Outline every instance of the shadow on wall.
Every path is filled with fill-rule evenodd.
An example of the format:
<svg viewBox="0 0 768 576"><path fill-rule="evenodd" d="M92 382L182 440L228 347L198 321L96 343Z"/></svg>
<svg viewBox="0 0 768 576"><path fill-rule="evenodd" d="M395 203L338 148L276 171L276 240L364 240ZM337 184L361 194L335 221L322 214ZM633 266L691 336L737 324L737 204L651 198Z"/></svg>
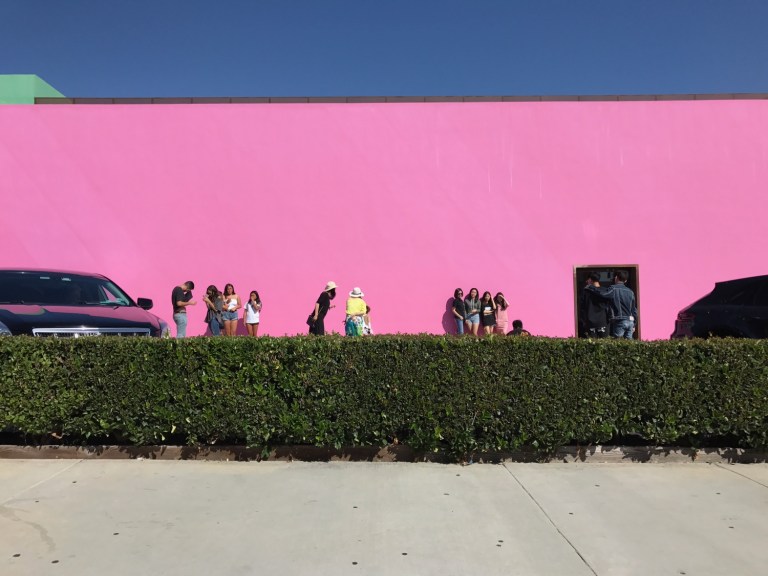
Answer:
<svg viewBox="0 0 768 576"><path fill-rule="evenodd" d="M442 317L442 324L445 334L453 335L457 335L458 333L455 317L452 311L453 305L453 297L450 297L446 302L445 311Z"/></svg>

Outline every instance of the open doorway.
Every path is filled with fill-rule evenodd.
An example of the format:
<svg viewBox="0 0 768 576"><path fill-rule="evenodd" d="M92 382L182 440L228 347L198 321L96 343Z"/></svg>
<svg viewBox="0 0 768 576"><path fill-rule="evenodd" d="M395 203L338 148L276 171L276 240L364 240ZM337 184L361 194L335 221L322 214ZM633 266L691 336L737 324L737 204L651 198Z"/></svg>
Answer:
<svg viewBox="0 0 768 576"><path fill-rule="evenodd" d="M636 320L635 339L641 339L641 319L639 284L639 266L635 264L626 264L622 265L588 265L574 266L574 319L575 333L577 337L585 337L580 328L580 297L590 274L595 273L599 276L600 286L610 286L617 271L625 270L629 277L625 285L634 292L638 308L638 316Z"/></svg>

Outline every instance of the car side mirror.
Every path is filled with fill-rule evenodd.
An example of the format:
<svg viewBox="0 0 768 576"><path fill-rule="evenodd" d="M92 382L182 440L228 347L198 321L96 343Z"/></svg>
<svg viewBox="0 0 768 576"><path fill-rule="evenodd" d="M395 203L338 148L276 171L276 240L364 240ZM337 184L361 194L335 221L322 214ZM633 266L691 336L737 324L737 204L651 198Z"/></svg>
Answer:
<svg viewBox="0 0 768 576"><path fill-rule="evenodd" d="M137 305L141 308L145 310L149 310L152 309L153 305L153 301L151 299L143 298L137 298Z"/></svg>

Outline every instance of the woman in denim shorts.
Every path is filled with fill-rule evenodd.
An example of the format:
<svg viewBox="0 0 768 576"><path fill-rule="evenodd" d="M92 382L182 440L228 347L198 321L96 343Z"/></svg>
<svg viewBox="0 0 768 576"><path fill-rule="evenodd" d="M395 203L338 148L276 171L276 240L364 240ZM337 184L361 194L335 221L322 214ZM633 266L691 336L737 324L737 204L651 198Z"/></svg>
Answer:
<svg viewBox="0 0 768 576"><path fill-rule="evenodd" d="M225 335L230 336L236 335L237 329L238 311L242 306L239 296L235 293L233 285L229 282L225 287L223 296L224 302L224 308L222 315L224 322Z"/></svg>
<svg viewBox="0 0 768 576"><path fill-rule="evenodd" d="M466 318L467 334L468 332L477 337L480 323L480 302L478 288L471 288L469 295L464 299Z"/></svg>

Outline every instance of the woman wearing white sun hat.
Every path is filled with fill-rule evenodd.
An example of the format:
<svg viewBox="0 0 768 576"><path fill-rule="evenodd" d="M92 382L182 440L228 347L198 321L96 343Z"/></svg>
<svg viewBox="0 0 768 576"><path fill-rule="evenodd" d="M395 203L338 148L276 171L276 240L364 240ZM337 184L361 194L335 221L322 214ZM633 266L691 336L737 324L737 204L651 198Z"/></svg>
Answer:
<svg viewBox="0 0 768 576"><path fill-rule="evenodd" d="M349 297L346 304L345 335L350 336L361 336L363 333L364 316L366 313L366 303L363 299L364 294L358 286L349 292Z"/></svg>
<svg viewBox="0 0 768 576"><path fill-rule="evenodd" d="M307 323L309 326L309 334L316 335L325 335L324 324L324 319L329 309L334 307L329 303L336 295L336 283L330 280L326 285L323 291L316 301L313 312L308 316Z"/></svg>

